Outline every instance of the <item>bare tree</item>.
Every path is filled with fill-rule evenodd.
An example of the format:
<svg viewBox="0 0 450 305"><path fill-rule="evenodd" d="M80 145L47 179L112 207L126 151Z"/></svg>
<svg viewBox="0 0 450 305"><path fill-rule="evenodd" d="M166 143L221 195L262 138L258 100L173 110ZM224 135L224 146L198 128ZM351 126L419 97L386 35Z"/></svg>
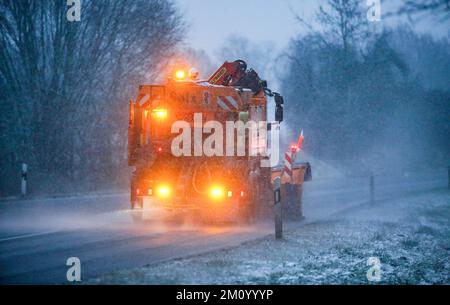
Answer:
<svg viewBox="0 0 450 305"><path fill-rule="evenodd" d="M444 22L450 19L450 0L405 0L397 11L396 15L407 15L410 17L413 15L420 15L431 17L429 16L434 16L438 17L438 21Z"/></svg>
<svg viewBox="0 0 450 305"><path fill-rule="evenodd" d="M82 1L81 22L67 22L66 13L68 8L65 0L46 1L34 0L0 0L0 72L2 123L2 153L11 167L20 160L25 160L47 177L64 177L75 179L74 174L78 172L78 176L110 177L114 169L114 162L123 163L126 134L127 103L132 91L139 83L152 80L174 51L183 34L184 23L171 0L136 0Z"/></svg>
<svg viewBox="0 0 450 305"><path fill-rule="evenodd" d="M368 154L381 160L384 156L376 150L376 140L384 144L383 133L387 122L396 126L408 126L406 121L401 121L403 113L398 110L408 104L408 98L398 93L410 89L406 81L408 70L404 59L391 45L391 33L387 30L380 32L372 31L367 22L365 9L360 5L361 1L329 0L326 6L320 6L316 16L317 26L312 26L299 17L299 22L309 30L306 35L300 35L292 41L286 53L287 62L285 74L283 78L283 92L286 97L286 123L295 129L304 128L309 137L309 144L305 149L319 157L331 160L347 160L350 167L355 164L362 165L354 167L359 169L372 166L365 161ZM407 131L402 130L395 135L403 140L409 136ZM400 123L396 125L395 119L389 117L390 112L398 114ZM408 109L413 117L413 106Z"/></svg>
<svg viewBox="0 0 450 305"><path fill-rule="evenodd" d="M311 24L295 13L295 17L298 22L309 30L310 34L314 33L319 41L328 46L333 45L337 42L339 42L345 54L349 52L349 47L355 44L361 40L366 40L368 32L367 28L368 22L364 11L359 0L327 0L326 5L320 5L315 17L316 21L321 25L323 29L320 33L314 30Z"/></svg>

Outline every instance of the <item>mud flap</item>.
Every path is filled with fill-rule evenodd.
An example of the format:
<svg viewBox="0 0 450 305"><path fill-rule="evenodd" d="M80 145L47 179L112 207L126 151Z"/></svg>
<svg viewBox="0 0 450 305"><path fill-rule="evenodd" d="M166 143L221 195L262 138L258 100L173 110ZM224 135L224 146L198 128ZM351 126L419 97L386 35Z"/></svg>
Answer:
<svg viewBox="0 0 450 305"><path fill-rule="evenodd" d="M304 175L304 181L311 181L312 179L312 170L309 162L306 162L306 167Z"/></svg>

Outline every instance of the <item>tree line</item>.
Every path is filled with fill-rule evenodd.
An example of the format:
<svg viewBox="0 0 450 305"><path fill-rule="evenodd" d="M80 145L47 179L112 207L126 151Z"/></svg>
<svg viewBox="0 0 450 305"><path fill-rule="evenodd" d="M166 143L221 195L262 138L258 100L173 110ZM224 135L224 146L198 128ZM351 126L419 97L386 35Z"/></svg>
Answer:
<svg viewBox="0 0 450 305"><path fill-rule="evenodd" d="M437 167L445 168L450 156L450 43L448 38L437 39L427 34L418 34L404 23L393 28L381 27L368 21L360 0L330 0L317 11L316 20L322 30L317 30L298 16L297 21L307 29L307 33L292 39L290 46L283 54L285 68L281 74L283 92L286 96L286 109L287 125L292 129L304 128L307 139L304 144L306 153L342 168L353 171L372 171L386 173L433 169ZM399 13L414 12L421 6L406 1L405 6L400 8ZM442 6L445 1L436 1L436 7L424 6L424 13L430 13L431 8L438 9L440 13L449 9Z"/></svg>
<svg viewBox="0 0 450 305"><path fill-rule="evenodd" d="M81 21L69 22L66 17L68 8L65 0L46 1L28 0L0 0L0 166L0 196L18 192L20 163L28 163L31 191L47 192L58 192L94 189L99 186L109 188L126 179L126 136L129 98L134 95L138 84L153 80L176 49L184 34L184 22L173 2L166 0L103 1L85 0L81 2Z"/></svg>

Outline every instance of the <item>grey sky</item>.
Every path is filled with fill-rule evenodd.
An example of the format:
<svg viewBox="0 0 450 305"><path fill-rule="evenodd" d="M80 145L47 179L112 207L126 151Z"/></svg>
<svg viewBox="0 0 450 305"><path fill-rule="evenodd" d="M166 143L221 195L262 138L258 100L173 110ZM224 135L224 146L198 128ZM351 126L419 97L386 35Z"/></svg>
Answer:
<svg viewBox="0 0 450 305"><path fill-rule="evenodd" d="M188 38L187 40L190 46L194 48L204 49L208 54L213 55L216 50L222 45L224 38L233 34L239 34L256 42L262 42L273 41L279 47L286 45L291 37L300 30L289 7L291 7L299 12L304 11L306 15L311 15L317 6L315 1L307 0L303 1L281 0L229 0L225 1L205 0L176 0L185 16L189 24Z"/></svg>
<svg viewBox="0 0 450 305"><path fill-rule="evenodd" d="M304 18L312 21L315 11L324 0L320 1L308 0L229 0L225 1L211 0L175 0L184 14L189 25L187 44L193 48L205 50L209 55L213 56L228 35L239 34L255 42L263 42L272 41L279 50L286 46L291 38L302 31L301 27L297 24L291 9ZM423 21L415 28L421 32L431 31L434 36L442 36L448 33L448 25L438 24L430 25L431 21ZM383 13L392 10L392 7L401 2L401 0L391 0L382 3L382 19L379 25L396 23L400 20L407 22L407 18L383 18ZM361 0L364 4L367 0Z"/></svg>

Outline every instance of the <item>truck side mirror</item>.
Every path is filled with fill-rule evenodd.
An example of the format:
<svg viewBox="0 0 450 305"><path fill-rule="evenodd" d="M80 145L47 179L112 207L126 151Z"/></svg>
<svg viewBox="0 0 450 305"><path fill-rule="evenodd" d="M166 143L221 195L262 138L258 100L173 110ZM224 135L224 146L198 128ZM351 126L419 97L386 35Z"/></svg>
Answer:
<svg viewBox="0 0 450 305"><path fill-rule="evenodd" d="M276 105L282 105L284 104L284 100L282 96L280 94L276 93L274 94L274 98Z"/></svg>
<svg viewBox="0 0 450 305"><path fill-rule="evenodd" d="M307 162L306 165L306 167L304 175L304 181L311 181L312 179L312 172L311 167L309 162Z"/></svg>
<svg viewBox="0 0 450 305"><path fill-rule="evenodd" d="M283 120L283 109L282 105L276 105L275 114L275 121L277 121L281 123Z"/></svg>

